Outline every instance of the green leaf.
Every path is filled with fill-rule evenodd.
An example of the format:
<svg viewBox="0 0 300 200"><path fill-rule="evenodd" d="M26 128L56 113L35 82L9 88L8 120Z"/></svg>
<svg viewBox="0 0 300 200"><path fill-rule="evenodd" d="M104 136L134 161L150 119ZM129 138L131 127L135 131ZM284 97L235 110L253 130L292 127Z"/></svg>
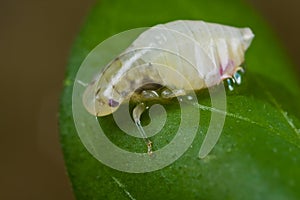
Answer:
<svg viewBox="0 0 300 200"><path fill-rule="evenodd" d="M59 116L61 140L68 172L73 186L74 193L78 199L214 199L300 199L300 132L299 85L291 64L287 58L280 45L264 21L246 4L238 0L189 0L181 1L167 0L161 1L157 0L143 1L102 0L94 8L88 18L73 47L67 72L64 91L61 100L60 116ZM243 84L233 92L227 91L227 109L225 125L221 137L211 153L205 159L198 159L198 153L208 127L211 114L210 99L206 89L198 95L201 118L200 128L192 145L183 156L167 167L157 171L140 174L125 173L110 168L93 158L80 141L75 128L72 115L72 94L73 84L77 71L87 54L97 45L108 37L125 30L140 27L145 27L178 19L189 19L202 20L242 27L251 27L256 36L249 50L246 54L247 70ZM145 149L143 142L125 135L117 126L111 115L98 120L112 142L126 149L136 151L141 151ZM172 139L180 111L177 105L173 103L166 106L168 117L168 124L153 141L157 148L166 145ZM148 121L146 116L143 120Z"/></svg>

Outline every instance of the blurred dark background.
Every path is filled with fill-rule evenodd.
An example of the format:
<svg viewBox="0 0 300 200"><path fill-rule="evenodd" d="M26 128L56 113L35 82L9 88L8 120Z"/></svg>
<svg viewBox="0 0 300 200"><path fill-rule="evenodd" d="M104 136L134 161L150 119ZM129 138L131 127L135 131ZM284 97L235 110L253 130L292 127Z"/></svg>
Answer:
<svg viewBox="0 0 300 200"><path fill-rule="evenodd" d="M63 159L60 147L57 123L58 100L62 87L62 83L70 49L75 37L84 21L85 17L95 0L29 0L25 1L14 0L0 2L0 52L1 64L0 71L1 75L0 82L1 96L0 101L1 105L0 128L0 199L6 200L13 199L28 199L32 200L39 199L65 199L74 199L68 178L65 171ZM274 0L270 1L264 0L248 0L266 19L274 29L295 64L295 71L300 72L300 59L298 59L300 42L300 23L299 0Z"/></svg>

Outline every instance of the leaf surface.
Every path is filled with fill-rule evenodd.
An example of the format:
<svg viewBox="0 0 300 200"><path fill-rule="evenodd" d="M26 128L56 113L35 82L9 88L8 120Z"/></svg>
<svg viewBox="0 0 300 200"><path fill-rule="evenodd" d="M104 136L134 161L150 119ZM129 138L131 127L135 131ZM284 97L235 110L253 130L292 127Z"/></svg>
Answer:
<svg viewBox="0 0 300 200"><path fill-rule="evenodd" d="M292 70L292 66L275 37L266 24L247 4L237 0L224 1L220 0L188 0L184 1L164 0L138 1L102 0L94 7L89 16L73 47L67 71L64 91L61 100L60 117L59 115L61 142L68 172L77 199L252 199L300 199L300 130L299 87L297 79ZM72 94L73 84L77 71L84 59L93 48L108 37L128 29L151 26L178 19L188 19L201 20L242 27L251 27L256 36L246 56L247 71L242 85L236 88L234 92L227 91L227 109L225 125L221 137L211 153L205 159L198 159L198 153L203 139L207 131L212 110L209 95L205 90L198 95L199 103L196 107L201 113L200 125L195 140L185 154L168 167L150 173L134 174L117 171L106 166L92 157L82 144L77 134L72 115ZM125 149L135 151L144 151L144 142L125 135L116 125L111 115L99 119L100 123L110 140ZM168 114L167 124L158 136L152 138L156 148L162 147L172 140L175 131L180 118L180 110L175 102L165 106ZM146 116L143 121L148 121Z"/></svg>

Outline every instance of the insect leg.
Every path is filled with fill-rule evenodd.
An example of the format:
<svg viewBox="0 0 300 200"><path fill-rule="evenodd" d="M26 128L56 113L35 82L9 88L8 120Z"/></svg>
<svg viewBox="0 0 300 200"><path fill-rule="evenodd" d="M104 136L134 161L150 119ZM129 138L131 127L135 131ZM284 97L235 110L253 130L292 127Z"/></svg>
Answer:
<svg viewBox="0 0 300 200"><path fill-rule="evenodd" d="M133 118L136 125L147 146L148 149L147 152L149 155L152 155L152 143L148 138L141 124L140 119L140 118L142 114L145 110L146 109L144 103L139 103L133 110Z"/></svg>

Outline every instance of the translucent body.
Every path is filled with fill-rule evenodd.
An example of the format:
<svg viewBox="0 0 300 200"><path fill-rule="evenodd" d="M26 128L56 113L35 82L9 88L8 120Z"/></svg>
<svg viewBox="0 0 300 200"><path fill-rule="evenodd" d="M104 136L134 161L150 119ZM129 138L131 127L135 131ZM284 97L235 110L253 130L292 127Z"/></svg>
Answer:
<svg viewBox="0 0 300 200"><path fill-rule="evenodd" d="M110 114L116 110L122 102L127 101L137 89L142 88L146 85L164 86L180 92L176 93L175 96L182 95L188 90L198 90L215 85L227 78L231 78L239 68L244 61L244 54L251 42L254 36L252 32L249 28L238 28L199 21L183 21L181 20L155 26L142 33L122 54L109 64L99 77L88 86L83 97L83 101L86 108L92 115L103 116ZM186 79L190 82L188 85L181 79Z"/></svg>

